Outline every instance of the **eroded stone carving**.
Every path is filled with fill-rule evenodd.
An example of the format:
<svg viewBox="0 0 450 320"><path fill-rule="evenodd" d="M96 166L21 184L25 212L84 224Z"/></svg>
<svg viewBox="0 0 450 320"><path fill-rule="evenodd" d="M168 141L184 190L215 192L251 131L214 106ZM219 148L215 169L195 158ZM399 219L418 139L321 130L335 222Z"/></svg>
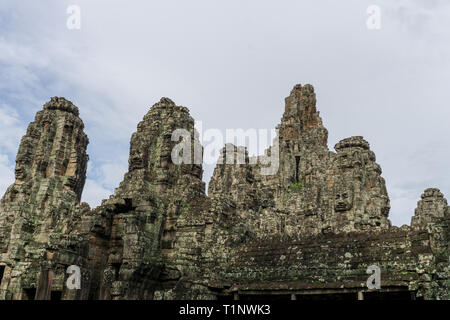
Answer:
<svg viewBox="0 0 450 320"><path fill-rule="evenodd" d="M336 188L335 189L335 202L334 207L336 212L343 212L351 210L353 206L353 190L352 186L347 186L343 184L338 184Z"/></svg>
<svg viewBox="0 0 450 320"><path fill-rule="evenodd" d="M415 210L415 214L412 218L411 223L412 227L419 229L426 228L427 224L436 220L440 218L444 218L450 214L450 210L447 201L442 194L439 189L435 188L427 188L421 196L421 199L418 203L417 209Z"/></svg>

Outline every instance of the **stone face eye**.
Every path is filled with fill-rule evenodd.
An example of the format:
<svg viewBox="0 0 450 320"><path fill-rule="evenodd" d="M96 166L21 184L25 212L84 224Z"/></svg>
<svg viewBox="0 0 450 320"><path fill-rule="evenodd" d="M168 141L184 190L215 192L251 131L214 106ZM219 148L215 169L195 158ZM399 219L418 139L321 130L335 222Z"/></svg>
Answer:
<svg viewBox="0 0 450 320"><path fill-rule="evenodd" d="M348 197L347 193L344 193L343 196L343 198L348 198Z"/></svg>
<svg viewBox="0 0 450 320"><path fill-rule="evenodd" d="M340 195L338 193L336 196L336 199L339 199L340 197Z"/></svg>

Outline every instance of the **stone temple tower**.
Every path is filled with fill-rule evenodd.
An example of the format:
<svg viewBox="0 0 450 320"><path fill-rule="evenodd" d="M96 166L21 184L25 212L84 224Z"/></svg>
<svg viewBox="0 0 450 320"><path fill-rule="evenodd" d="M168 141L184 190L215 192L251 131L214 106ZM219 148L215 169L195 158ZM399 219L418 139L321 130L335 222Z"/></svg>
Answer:
<svg viewBox="0 0 450 320"><path fill-rule="evenodd" d="M79 204L85 181L88 158L86 151L88 139L84 131L84 125L79 116L78 108L63 98L54 97L37 113L34 121L30 124L24 137L22 138L16 160L15 181L8 189L0 204L0 261L3 271L0 293L5 292L17 299L32 299L36 295L42 263L50 257L56 255L65 235L69 234L83 211ZM52 294L41 287L41 295ZM90 209L84 205L84 211Z"/></svg>
<svg viewBox="0 0 450 320"><path fill-rule="evenodd" d="M235 203L238 215L254 224L255 234L285 235L289 236L303 234L315 235L333 232L347 232L371 228L386 229L391 225L388 216L390 206L384 180L381 176L381 168L375 161L375 155L370 149L368 142L361 137L350 137L339 142L335 147L336 153L329 151L327 143L328 133L316 108L316 96L312 85L298 85L294 86L289 95L285 100L285 110L278 128L278 136L274 141L279 144L276 152L273 145L266 153L271 154L279 152L279 170L273 175L261 175L261 164L252 165L247 158L246 164L238 166L217 165L209 187L209 195L218 198L231 198ZM234 147L236 151L241 147Z"/></svg>
<svg viewBox="0 0 450 320"><path fill-rule="evenodd" d="M159 277L166 277L161 270L163 264L168 264L167 258L176 255L175 240L179 235L177 230L184 215L206 196L204 191L205 185L202 179L202 164L194 161L194 151L196 145L201 158L202 150L194 129L194 121L187 108L177 105L168 98L163 98L153 106L138 125L137 130L132 136L130 144L129 169L120 185L112 196L103 202L101 206L93 210L92 216L85 218L90 228L91 237L102 241L91 241L89 251L90 269L95 271L92 276L96 285L90 289L94 297L107 300L132 299L145 299L153 296ZM180 142L173 134L177 129L189 135L188 149L182 152L191 152L189 159L184 163L177 165L172 161L172 151Z"/></svg>

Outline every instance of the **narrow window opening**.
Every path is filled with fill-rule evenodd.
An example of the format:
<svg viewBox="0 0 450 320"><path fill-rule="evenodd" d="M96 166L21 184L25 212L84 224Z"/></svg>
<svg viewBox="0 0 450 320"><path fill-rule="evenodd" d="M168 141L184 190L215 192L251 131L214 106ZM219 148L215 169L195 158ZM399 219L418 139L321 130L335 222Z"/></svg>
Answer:
<svg viewBox="0 0 450 320"><path fill-rule="evenodd" d="M295 182L298 183L299 181L299 170L300 156L296 156L295 158L296 162L296 167Z"/></svg>

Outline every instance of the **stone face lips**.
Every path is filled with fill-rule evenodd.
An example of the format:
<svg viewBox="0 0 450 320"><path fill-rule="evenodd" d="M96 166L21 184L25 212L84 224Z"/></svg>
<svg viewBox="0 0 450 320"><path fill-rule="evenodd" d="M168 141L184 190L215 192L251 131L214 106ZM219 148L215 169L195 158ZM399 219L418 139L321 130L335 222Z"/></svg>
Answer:
<svg viewBox="0 0 450 320"><path fill-rule="evenodd" d="M147 299L211 299L279 293L301 297L310 296L311 290L324 295L332 289L338 294L363 292L367 278L366 270L369 265L378 265L382 272L382 294L396 291L427 299L450 299L448 258L450 254L449 241L450 208L439 189L426 189L419 203L410 226L392 227L388 217L390 204L382 172L367 141L358 136L342 139L331 152L327 145L328 133L317 110L314 89L311 85L296 85L285 100L285 109L273 144L262 156L250 157L245 147L227 144L215 169L206 196L202 173L202 149L189 110L164 97L150 109L131 138L128 171L112 196L95 209L79 203L86 176L88 142L77 107L63 98L52 98L36 116L22 140L17 157L16 181L7 191L0 206L0 299L99 299L104 300ZM82 269L81 290L68 290L66 268L75 264ZM269 175L263 174L269 165L267 160L275 161L276 169Z"/></svg>

